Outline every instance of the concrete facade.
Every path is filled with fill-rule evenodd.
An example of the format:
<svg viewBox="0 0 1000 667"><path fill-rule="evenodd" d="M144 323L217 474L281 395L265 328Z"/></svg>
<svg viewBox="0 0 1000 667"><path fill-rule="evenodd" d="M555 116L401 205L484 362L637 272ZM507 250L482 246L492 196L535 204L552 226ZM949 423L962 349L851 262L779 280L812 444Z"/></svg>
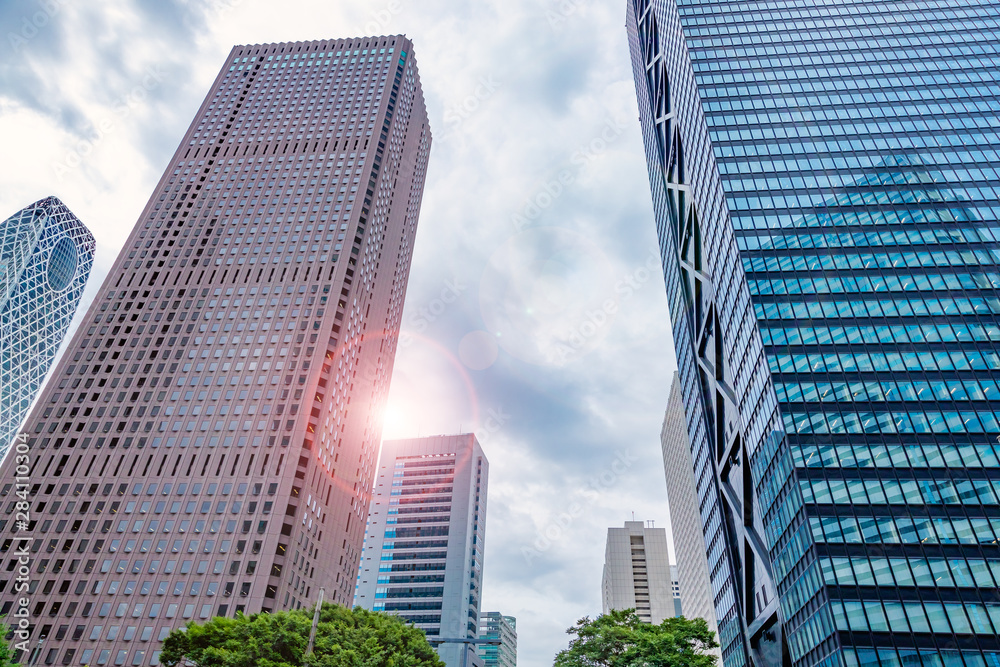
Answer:
<svg viewBox="0 0 1000 667"><path fill-rule="evenodd" d="M602 582L602 602L603 614L615 609L635 608L640 620L657 625L666 618L678 615L680 605L675 601L674 587L665 529L648 526L641 521L626 521L624 528L609 528L606 547L606 554Z"/></svg>
<svg viewBox="0 0 1000 667"><path fill-rule="evenodd" d="M10 577L0 582L0 611L13 619L28 598L29 642L38 664L157 665L161 639L190 620L309 606L323 586L326 600L350 605L380 440L380 411L388 391L429 151L430 134L411 43L401 36L238 46L232 50L27 423L30 444L29 523L0 522L0 555L8 572L18 566L18 552L29 544L27 596ZM0 495L9 512L16 499L6 483ZM0 470L3 481L14 478L13 457Z"/></svg>
<svg viewBox="0 0 1000 667"><path fill-rule="evenodd" d="M437 436L384 442L371 507L358 579L356 604L365 608L395 614L424 630L430 640L478 639L479 632L489 464L473 433L453 436ZM438 653L449 667L480 664L474 644L440 643Z"/></svg>

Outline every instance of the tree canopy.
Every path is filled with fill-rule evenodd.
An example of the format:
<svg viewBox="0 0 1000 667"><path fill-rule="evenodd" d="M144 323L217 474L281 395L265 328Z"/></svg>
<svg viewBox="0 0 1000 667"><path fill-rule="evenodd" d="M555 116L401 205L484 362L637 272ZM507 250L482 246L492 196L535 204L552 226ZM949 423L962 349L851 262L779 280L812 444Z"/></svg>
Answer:
<svg viewBox="0 0 1000 667"><path fill-rule="evenodd" d="M0 624L0 667L14 667L13 657L14 659L13 651L6 637L10 630L10 628L6 625Z"/></svg>
<svg viewBox="0 0 1000 667"><path fill-rule="evenodd" d="M566 632L574 636L567 649L560 652L555 658L554 667L715 667L716 657L705 652L718 647L715 637L703 619L669 618L657 625L642 622L633 609L612 611L593 620L585 616Z"/></svg>
<svg viewBox="0 0 1000 667"><path fill-rule="evenodd" d="M160 660L167 667L183 664L186 659L198 667L301 667L307 664L311 667L444 667L422 631L393 616L357 608L353 610L327 603L321 609L314 652L306 655L313 614L311 609L249 615L240 614L235 618L216 617L203 624L191 622L185 628L173 631L165 640Z"/></svg>

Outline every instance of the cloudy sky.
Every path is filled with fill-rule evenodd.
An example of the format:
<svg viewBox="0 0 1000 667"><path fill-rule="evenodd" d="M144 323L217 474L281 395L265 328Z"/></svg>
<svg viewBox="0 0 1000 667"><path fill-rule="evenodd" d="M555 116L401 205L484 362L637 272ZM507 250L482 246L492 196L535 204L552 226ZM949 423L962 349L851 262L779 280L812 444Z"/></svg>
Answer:
<svg viewBox="0 0 1000 667"><path fill-rule="evenodd" d="M0 211L12 212L50 193L62 198L96 234L99 249L90 294L99 286L232 45L402 33L412 38L435 137L404 316L404 339L397 356L385 435L395 437L477 430L491 464L483 609L517 615L521 666L546 666L567 640L564 630L580 617L600 613L600 583L606 528L634 517L668 525L659 435L674 362L662 278L655 273L655 233L624 29L624 2L591 0L101 0L6 0L0 4Z"/></svg>

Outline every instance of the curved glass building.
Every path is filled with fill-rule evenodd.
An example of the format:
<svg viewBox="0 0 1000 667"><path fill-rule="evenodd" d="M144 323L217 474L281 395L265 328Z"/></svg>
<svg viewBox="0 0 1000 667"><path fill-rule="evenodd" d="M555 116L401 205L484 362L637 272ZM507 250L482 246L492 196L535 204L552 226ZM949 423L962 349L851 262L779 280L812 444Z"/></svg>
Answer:
<svg viewBox="0 0 1000 667"><path fill-rule="evenodd" d="M77 309L93 264L95 241L91 233L69 209L54 196L28 206L0 224L0 377L0 460L5 456L42 384Z"/></svg>
<svg viewBox="0 0 1000 667"><path fill-rule="evenodd" d="M1000 4L981 0L862 1L858 0L628 0L628 31L674 332L704 538L725 665L916 665L981 667L1000 664L1000 291Z"/></svg>

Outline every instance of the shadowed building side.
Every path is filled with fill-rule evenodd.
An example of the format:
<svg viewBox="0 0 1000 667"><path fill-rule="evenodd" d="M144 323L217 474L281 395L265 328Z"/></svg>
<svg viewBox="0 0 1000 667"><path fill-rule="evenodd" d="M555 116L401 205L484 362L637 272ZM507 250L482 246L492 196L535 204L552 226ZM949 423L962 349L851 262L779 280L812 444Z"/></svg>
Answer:
<svg viewBox="0 0 1000 667"><path fill-rule="evenodd" d="M679 596L683 601L683 615L688 618L705 618L711 632L718 632L701 521L686 423L678 379L676 373L671 387L669 400L661 433L661 443L666 481L671 530L676 561ZM715 652L721 662L721 654L717 648Z"/></svg>

